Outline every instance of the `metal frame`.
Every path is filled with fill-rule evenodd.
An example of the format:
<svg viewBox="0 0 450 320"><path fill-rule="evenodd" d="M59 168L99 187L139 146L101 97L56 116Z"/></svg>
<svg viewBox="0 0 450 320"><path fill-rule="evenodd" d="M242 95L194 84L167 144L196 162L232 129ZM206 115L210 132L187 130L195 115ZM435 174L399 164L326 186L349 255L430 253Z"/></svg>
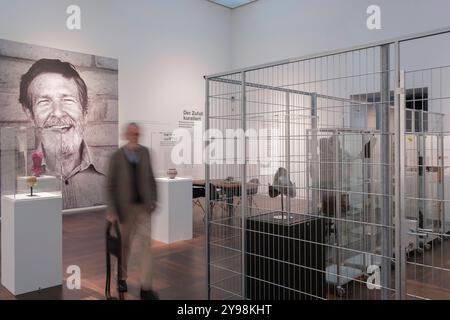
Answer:
<svg viewBox="0 0 450 320"><path fill-rule="evenodd" d="M409 41L432 36L448 33L450 32L450 27L446 27L421 33L413 34L382 41L377 42L373 42L369 44L353 46L348 48L328 51L316 54L306 55L299 57L291 59L287 59L269 63L257 65L252 67L237 69L231 71L218 73L204 76L205 79L218 78L232 74L252 71L260 69L282 65L291 63L334 55L354 51L376 47L384 45L393 44L398 44L398 45L402 42Z"/></svg>

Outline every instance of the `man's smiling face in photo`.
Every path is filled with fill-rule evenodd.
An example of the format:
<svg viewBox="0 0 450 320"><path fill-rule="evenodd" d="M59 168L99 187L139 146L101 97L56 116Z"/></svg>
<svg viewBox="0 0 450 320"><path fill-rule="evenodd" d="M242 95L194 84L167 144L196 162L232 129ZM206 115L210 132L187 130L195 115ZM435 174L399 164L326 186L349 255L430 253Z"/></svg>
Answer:
<svg viewBox="0 0 450 320"><path fill-rule="evenodd" d="M67 78L60 74L56 73L43 73L36 77L29 85L28 92L32 105L34 120L36 127L40 132L44 149L50 147L55 143L62 145L57 153L64 158L69 157L79 151L80 146L83 138L84 124L84 116L77 85L75 81L71 78ZM55 129L62 133L62 143L58 143L59 136L55 133Z"/></svg>

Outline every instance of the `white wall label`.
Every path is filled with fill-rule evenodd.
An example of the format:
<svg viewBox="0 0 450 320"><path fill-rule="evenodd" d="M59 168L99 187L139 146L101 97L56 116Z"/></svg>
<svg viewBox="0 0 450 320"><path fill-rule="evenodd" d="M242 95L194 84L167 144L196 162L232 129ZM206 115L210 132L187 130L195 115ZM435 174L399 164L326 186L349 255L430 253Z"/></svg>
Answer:
<svg viewBox="0 0 450 320"><path fill-rule="evenodd" d="M66 12L69 16L66 21L66 27L70 30L80 30L81 28L81 8L77 5L70 5L69 7L68 5Z"/></svg>
<svg viewBox="0 0 450 320"><path fill-rule="evenodd" d="M75 265L69 265L66 271L67 274L71 274L67 277L66 284L67 288L70 290L80 290L81 288L81 270L79 266Z"/></svg>
<svg viewBox="0 0 450 320"><path fill-rule="evenodd" d="M369 16L367 19L367 28L370 30L380 30L381 28L381 8L377 5L372 5L368 7L366 12Z"/></svg>
<svg viewBox="0 0 450 320"><path fill-rule="evenodd" d="M204 114L202 111L198 111L192 110L193 111L183 110L183 120L188 121L202 121L202 119Z"/></svg>
<svg viewBox="0 0 450 320"><path fill-rule="evenodd" d="M179 121L178 126L180 128L186 128L190 129L194 128L195 124L198 122L203 122L204 112L200 111L192 110L188 110L184 109L182 115L182 120Z"/></svg>

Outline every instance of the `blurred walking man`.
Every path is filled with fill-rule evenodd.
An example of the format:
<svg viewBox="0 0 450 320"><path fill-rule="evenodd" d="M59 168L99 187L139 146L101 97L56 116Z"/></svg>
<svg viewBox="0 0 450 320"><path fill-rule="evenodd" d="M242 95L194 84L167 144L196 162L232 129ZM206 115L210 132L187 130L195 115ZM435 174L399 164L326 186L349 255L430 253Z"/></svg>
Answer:
<svg viewBox="0 0 450 320"><path fill-rule="evenodd" d="M159 299L152 287L152 264L151 241L151 214L155 208L157 197L156 185L151 164L149 150L139 144L140 128L136 123L129 123L126 128L125 137L128 143L113 154L110 163L107 187L108 210L107 215L107 220L113 223L119 221L122 240L122 267L122 279L119 279L119 292L127 292L127 271L131 248L134 240L138 245L137 252L140 256L140 267L141 299L150 300Z"/></svg>

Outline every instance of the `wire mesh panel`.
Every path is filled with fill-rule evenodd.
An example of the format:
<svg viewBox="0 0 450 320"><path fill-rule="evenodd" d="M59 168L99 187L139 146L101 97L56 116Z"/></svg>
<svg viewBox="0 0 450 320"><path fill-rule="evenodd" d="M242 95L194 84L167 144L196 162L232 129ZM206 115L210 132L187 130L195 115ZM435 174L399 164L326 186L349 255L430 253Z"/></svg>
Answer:
<svg viewBox="0 0 450 320"><path fill-rule="evenodd" d="M379 299L444 297L450 280L448 273L447 233L450 226L446 210L448 206L446 194L448 140L446 105L448 98L446 81L450 81L450 63L432 67L420 65L429 51L411 50L407 39L247 69L237 72L207 77L207 155L206 176L208 213L207 217L208 279L209 298L217 299Z"/></svg>
<svg viewBox="0 0 450 320"><path fill-rule="evenodd" d="M450 245L448 238L450 223L448 214L450 194L445 187L450 181L449 155L450 141L449 137L450 89L450 59L447 54L450 47L450 35L446 33L430 37L422 38L401 43L402 66L405 90L404 94L405 130L405 201L406 205L405 216L405 234L407 255L406 266L406 299L450 299ZM441 51L428 50L439 47Z"/></svg>
<svg viewBox="0 0 450 320"><path fill-rule="evenodd" d="M242 171L239 166L240 158L243 158L242 151L236 142L239 138L239 131L242 125L242 80L240 74L233 74L223 78L224 82L209 81L209 113L208 123L209 130L207 150L206 149L208 167L207 178L207 198L209 202L208 218L209 224L209 256L210 278L210 296L214 299L234 299L242 297L241 285L242 279L242 229L239 223L239 213L235 197L239 197L240 185ZM224 147L228 145L228 152L224 152ZM228 129L230 136L226 135Z"/></svg>

